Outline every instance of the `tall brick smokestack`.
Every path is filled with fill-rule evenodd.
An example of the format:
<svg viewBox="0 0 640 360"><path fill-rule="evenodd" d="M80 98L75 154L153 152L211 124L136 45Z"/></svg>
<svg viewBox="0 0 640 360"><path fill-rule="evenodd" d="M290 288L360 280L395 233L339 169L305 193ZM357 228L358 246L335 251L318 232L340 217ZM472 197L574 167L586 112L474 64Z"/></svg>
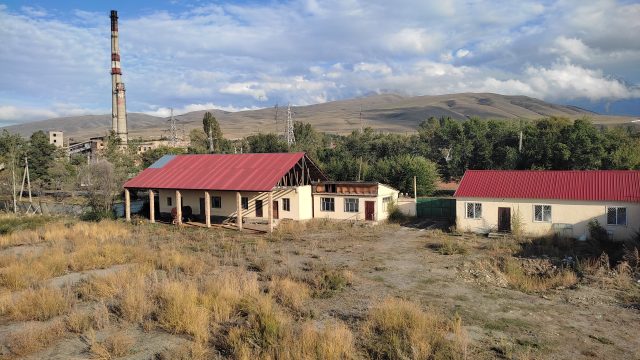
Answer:
<svg viewBox="0 0 640 360"><path fill-rule="evenodd" d="M122 81L121 76L119 43L118 26L118 18L117 11L111 10L110 16L111 20L111 65L112 87L112 130L121 140L123 144L127 144L128 138L126 108L125 87Z"/></svg>

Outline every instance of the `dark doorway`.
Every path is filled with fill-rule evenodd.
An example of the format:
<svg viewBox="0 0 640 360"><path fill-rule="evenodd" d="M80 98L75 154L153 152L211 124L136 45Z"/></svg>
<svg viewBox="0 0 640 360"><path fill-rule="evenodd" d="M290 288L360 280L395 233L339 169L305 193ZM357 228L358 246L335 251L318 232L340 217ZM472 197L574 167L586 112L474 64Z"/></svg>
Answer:
<svg viewBox="0 0 640 360"><path fill-rule="evenodd" d="M199 204L200 208L199 215L202 221L203 220L204 220L206 216L205 207L205 199L203 198L199 198Z"/></svg>
<svg viewBox="0 0 640 360"><path fill-rule="evenodd" d="M374 220L375 210L375 202L373 201L365 201L365 219L368 220L372 221Z"/></svg>
<svg viewBox="0 0 640 360"><path fill-rule="evenodd" d="M255 211L256 217L263 217L263 201L261 200L255 200Z"/></svg>
<svg viewBox="0 0 640 360"><path fill-rule="evenodd" d="M511 209L507 207L499 207L498 210L498 231L501 232L510 232L511 230Z"/></svg>
<svg viewBox="0 0 640 360"><path fill-rule="evenodd" d="M273 201L273 218L275 219L279 219L279 206L278 201Z"/></svg>

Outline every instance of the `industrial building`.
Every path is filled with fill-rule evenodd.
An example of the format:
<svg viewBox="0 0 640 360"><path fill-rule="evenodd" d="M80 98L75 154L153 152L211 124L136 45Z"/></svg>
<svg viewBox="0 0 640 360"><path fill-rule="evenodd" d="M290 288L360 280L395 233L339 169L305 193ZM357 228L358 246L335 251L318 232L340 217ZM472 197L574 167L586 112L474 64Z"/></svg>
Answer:
<svg viewBox="0 0 640 360"><path fill-rule="evenodd" d="M613 239L626 239L635 235L640 228L640 171L613 170L583 171L546 171L530 170L516 171L478 170L466 171L454 196L456 200L456 222L458 230L478 233L511 232L515 220L519 222L523 233L534 236L541 236L557 233L563 236L585 239L589 236L589 222L595 219L604 227Z"/></svg>
<svg viewBox="0 0 640 360"><path fill-rule="evenodd" d="M185 219L203 222L208 228L213 223L233 223L241 231L244 223L266 223L270 231L281 219L306 220L314 218L326 218L348 220L377 221L386 219L388 202L397 201L398 191L381 184L369 182L331 182L304 152L292 153L177 155L166 155L138 175L125 183L125 217L130 221L130 190L149 190L150 221L155 222L157 217L173 219L178 225Z"/></svg>

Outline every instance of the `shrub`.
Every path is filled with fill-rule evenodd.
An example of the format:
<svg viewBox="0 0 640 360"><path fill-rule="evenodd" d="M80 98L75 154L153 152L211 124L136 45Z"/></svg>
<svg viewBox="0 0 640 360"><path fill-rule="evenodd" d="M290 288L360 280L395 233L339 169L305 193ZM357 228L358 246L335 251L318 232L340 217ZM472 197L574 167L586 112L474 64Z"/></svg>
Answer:
<svg viewBox="0 0 640 360"><path fill-rule="evenodd" d="M34 353L51 345L65 336L65 327L63 321L55 321L47 324L30 324L24 325L21 329L11 333L7 336L6 341L7 346L11 353L17 356L22 357Z"/></svg>
<svg viewBox="0 0 640 360"><path fill-rule="evenodd" d="M441 239L439 244L437 244L437 250L441 255L467 254L469 251L469 246L462 241L457 239L453 239L450 237L446 236Z"/></svg>
<svg viewBox="0 0 640 360"><path fill-rule="evenodd" d="M570 269L555 269L542 273L528 273L517 259L509 258L498 259L498 268L504 275L510 286L524 292L532 292L545 291L560 287L569 287L575 285L578 279L575 273Z"/></svg>
<svg viewBox="0 0 640 360"><path fill-rule="evenodd" d="M205 284L202 291L201 300L203 304L211 313L214 322L219 322L228 321L232 315L237 309L241 300L246 297L257 296L260 292L256 274L252 272L231 271L227 271L210 278Z"/></svg>
<svg viewBox="0 0 640 360"><path fill-rule="evenodd" d="M7 309L7 314L12 320L19 321L35 320L42 321L50 319L56 316L62 315L68 312L72 306L74 302L71 296L58 289L44 287L37 289L28 289L14 299Z"/></svg>
<svg viewBox="0 0 640 360"><path fill-rule="evenodd" d="M193 284L171 281L160 284L157 295L158 306L156 316L161 327L174 333L183 333L193 336L195 340L204 342L208 340L209 334L209 311L198 303L199 293Z"/></svg>
<svg viewBox="0 0 640 360"><path fill-rule="evenodd" d="M290 279L284 278L274 278L269 285L269 293L281 304L297 311L300 310L305 301L309 298L310 292L309 288L306 284L300 283Z"/></svg>
<svg viewBox="0 0 640 360"><path fill-rule="evenodd" d="M115 220L116 218L114 212L110 210L89 210L81 215L80 218L83 221L95 222L99 222L103 220Z"/></svg>
<svg viewBox="0 0 640 360"><path fill-rule="evenodd" d="M458 318L452 322L442 318L435 313L422 311L416 304L404 300L388 299L370 309L363 327L365 338L365 346L370 357L376 359L463 359L466 355L467 340Z"/></svg>
<svg viewBox="0 0 640 360"><path fill-rule="evenodd" d="M129 354L135 342L133 338L125 332L121 331L112 334L108 336L102 341L98 341L94 331L90 331L87 337L89 346L89 350L96 358L105 360L125 356Z"/></svg>
<svg viewBox="0 0 640 360"><path fill-rule="evenodd" d="M387 206L388 219L390 222L399 223L403 222L407 220L407 216L401 211L399 206L394 202L389 202Z"/></svg>

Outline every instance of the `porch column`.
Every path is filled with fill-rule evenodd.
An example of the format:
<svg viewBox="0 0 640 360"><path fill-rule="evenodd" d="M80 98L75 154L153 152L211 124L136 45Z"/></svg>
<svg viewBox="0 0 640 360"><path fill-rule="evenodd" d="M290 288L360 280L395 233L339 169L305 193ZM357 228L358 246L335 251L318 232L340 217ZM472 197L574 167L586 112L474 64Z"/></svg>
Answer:
<svg viewBox="0 0 640 360"><path fill-rule="evenodd" d="M205 202L205 223L207 228L211 227L211 199L210 195L208 191L204 191L204 195L205 199L204 204Z"/></svg>
<svg viewBox="0 0 640 360"><path fill-rule="evenodd" d="M130 200L130 194L129 190L125 188L125 215L126 221L130 222L131 220Z"/></svg>
<svg viewBox="0 0 640 360"><path fill-rule="evenodd" d="M181 194L179 190L176 190L175 194L176 200L176 224L181 226L182 222L182 207Z"/></svg>
<svg viewBox="0 0 640 360"><path fill-rule="evenodd" d="M268 194L268 215L269 229L269 233L272 233L273 231L273 196L271 190Z"/></svg>
<svg viewBox="0 0 640 360"><path fill-rule="evenodd" d="M237 226L240 232L243 228L243 224L242 219L243 216L242 211L243 213L241 198L241 194L240 192L236 192L236 196L237 216Z"/></svg>
<svg viewBox="0 0 640 360"><path fill-rule="evenodd" d="M150 223L155 223L155 195L153 190L149 190L149 194L150 218Z"/></svg>

